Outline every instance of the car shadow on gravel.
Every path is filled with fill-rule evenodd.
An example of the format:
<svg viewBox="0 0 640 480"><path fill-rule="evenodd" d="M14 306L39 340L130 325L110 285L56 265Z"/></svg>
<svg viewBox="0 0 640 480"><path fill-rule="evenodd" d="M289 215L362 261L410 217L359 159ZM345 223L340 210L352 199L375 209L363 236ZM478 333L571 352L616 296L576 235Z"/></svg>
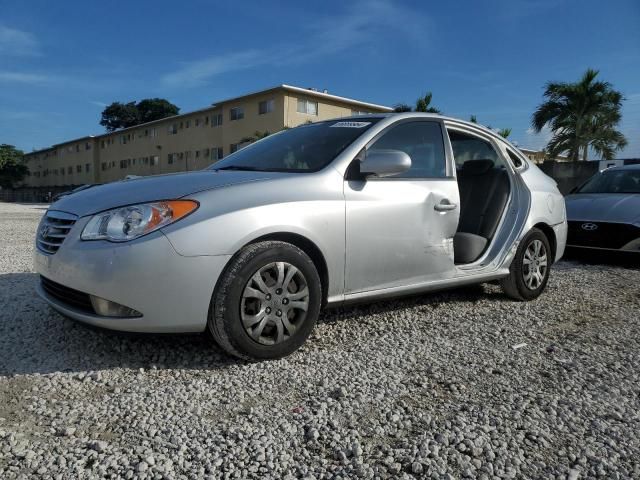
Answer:
<svg viewBox="0 0 640 480"><path fill-rule="evenodd" d="M46 305L35 292L38 275L31 273L0 274L0 376L20 374L45 374L57 372L84 372L120 368L137 369L141 368L184 369L220 369L244 363L227 355L205 334L141 334L118 332L90 327L62 316Z"/></svg>
<svg viewBox="0 0 640 480"><path fill-rule="evenodd" d="M118 368L135 369L145 368L214 370L246 363L226 355L206 334L141 334L111 331L85 325L62 316L46 305L35 292L38 275L31 273L0 274L0 375L33 374L45 374L57 372L87 372ZM509 301L498 288L490 285L473 285L451 290L410 296L397 299L329 309L321 314L319 324L347 320L356 321L367 315L393 312L411 308L450 304L459 302L498 301Z"/></svg>
<svg viewBox="0 0 640 480"><path fill-rule="evenodd" d="M564 255L563 260L576 261L584 264L593 265L613 266L636 270L640 268L640 252L636 253L591 250L575 248L567 248Z"/></svg>
<svg viewBox="0 0 640 480"><path fill-rule="evenodd" d="M386 300L373 301L328 309L321 314L319 323L331 323L344 320L351 320L366 315L397 312L406 309L467 302L473 303L484 300L512 302L499 288L489 284L474 284L452 289L418 294Z"/></svg>

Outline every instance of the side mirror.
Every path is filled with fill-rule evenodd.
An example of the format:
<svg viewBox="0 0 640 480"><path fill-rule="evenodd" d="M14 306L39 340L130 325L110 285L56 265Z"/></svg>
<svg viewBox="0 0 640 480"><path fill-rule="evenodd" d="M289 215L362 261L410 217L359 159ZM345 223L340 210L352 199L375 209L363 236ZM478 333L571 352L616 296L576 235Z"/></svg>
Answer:
<svg viewBox="0 0 640 480"><path fill-rule="evenodd" d="M404 152L397 150L370 150L366 152L365 159L360 164L360 171L361 175L367 176L386 177L402 173L408 170L411 166L411 158Z"/></svg>

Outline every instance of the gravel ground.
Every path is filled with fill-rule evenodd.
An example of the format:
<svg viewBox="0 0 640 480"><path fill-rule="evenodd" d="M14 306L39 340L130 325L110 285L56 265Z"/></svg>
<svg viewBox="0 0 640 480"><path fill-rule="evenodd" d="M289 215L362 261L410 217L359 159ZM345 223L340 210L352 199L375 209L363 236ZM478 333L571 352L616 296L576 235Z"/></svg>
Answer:
<svg viewBox="0 0 640 480"><path fill-rule="evenodd" d="M518 303L507 300L496 286L490 285L327 312L306 347L287 359L251 365L226 357L204 336L133 336L93 330L65 319L48 309L32 292L37 279L31 267L31 240L43 207L0 204L0 478L100 478L450 478L640 478L640 268L622 263L601 265L564 261L554 267L547 292L535 302Z"/></svg>

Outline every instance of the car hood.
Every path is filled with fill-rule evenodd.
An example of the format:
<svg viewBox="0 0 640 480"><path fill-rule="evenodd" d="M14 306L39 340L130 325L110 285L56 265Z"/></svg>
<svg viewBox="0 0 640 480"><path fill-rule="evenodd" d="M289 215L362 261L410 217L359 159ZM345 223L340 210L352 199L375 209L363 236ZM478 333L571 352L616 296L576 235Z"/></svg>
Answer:
<svg viewBox="0 0 640 480"><path fill-rule="evenodd" d="M270 172L226 171L203 170L203 171L152 176L120 181L98 186L65 196L51 205L49 209L67 212L80 216L85 216L120 206L162 200L180 198L194 193L217 188L221 188L243 183L265 180L283 175L279 173Z"/></svg>
<svg viewBox="0 0 640 480"><path fill-rule="evenodd" d="M567 196L565 200L568 220L613 222L620 223L632 222L640 218L640 194L615 194L576 194Z"/></svg>

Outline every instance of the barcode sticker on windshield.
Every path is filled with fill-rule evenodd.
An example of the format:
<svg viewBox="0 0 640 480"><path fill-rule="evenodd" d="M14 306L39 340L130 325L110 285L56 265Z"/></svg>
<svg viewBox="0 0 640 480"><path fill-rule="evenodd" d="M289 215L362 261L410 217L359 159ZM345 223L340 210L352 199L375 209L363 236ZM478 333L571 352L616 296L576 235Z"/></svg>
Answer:
<svg viewBox="0 0 640 480"><path fill-rule="evenodd" d="M371 124L371 122L346 121L340 121L330 126L333 127L354 128L362 128Z"/></svg>

